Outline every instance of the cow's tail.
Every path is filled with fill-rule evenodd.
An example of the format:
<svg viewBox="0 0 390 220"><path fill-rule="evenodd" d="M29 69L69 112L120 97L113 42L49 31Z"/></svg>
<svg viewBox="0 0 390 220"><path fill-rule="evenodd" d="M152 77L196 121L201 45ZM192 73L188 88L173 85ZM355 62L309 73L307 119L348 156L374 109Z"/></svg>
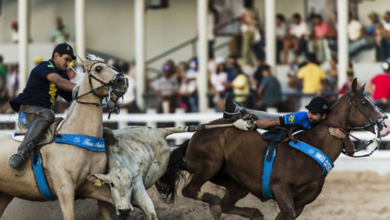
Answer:
<svg viewBox="0 0 390 220"><path fill-rule="evenodd" d="M181 127L162 128L160 128L156 129L160 132L161 132L163 138L165 138L169 135L177 133L180 133L189 132L187 126L183 126Z"/></svg>
<svg viewBox="0 0 390 220"><path fill-rule="evenodd" d="M187 170L185 162L185 156L190 140L187 140L176 148L176 149L171 152L168 167L165 173L155 184L156 187L162 199L167 203L173 203L175 199L177 191L177 188L180 182L180 180L185 178L185 171Z"/></svg>

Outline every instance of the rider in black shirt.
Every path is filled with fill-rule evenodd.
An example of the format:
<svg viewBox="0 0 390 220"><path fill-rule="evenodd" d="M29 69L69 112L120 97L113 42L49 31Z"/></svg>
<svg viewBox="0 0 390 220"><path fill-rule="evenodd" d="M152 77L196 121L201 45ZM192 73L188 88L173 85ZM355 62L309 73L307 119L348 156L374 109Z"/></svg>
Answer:
<svg viewBox="0 0 390 220"><path fill-rule="evenodd" d="M29 128L23 142L18 148L18 152L12 155L9 162L10 167L14 169L20 169L26 160L36 143L55 120L55 116L52 110L55 101L58 95L59 95L68 101L72 101L72 91L76 84L71 82L66 72L66 70L70 64L70 62L76 58L73 54L73 49L68 43L64 43L57 45L52 54L52 59L42 62L32 70L25 88L21 94L10 102L12 108L21 115L25 114Z"/></svg>

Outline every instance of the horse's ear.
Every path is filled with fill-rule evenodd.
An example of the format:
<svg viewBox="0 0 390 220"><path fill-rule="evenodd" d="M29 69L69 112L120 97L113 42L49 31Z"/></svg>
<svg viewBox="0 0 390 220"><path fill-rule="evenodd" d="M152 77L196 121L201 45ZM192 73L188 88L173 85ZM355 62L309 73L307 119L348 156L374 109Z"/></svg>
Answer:
<svg viewBox="0 0 390 220"><path fill-rule="evenodd" d="M84 66L88 68L86 69L89 69L92 63L92 62L86 59L82 58L81 57L77 55L77 56L83 65Z"/></svg>
<svg viewBox="0 0 390 220"><path fill-rule="evenodd" d="M364 84L363 85L360 89L360 92L364 93L362 92L364 92L366 83Z"/></svg>
<svg viewBox="0 0 390 220"><path fill-rule="evenodd" d="M356 92L357 90L357 78L354 78L353 83L352 81L351 92L352 94Z"/></svg>

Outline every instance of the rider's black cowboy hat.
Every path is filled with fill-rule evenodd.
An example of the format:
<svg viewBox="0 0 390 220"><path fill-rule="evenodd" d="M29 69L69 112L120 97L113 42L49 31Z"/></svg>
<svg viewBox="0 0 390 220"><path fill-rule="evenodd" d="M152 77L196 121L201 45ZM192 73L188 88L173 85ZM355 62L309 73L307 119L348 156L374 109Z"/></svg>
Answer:
<svg viewBox="0 0 390 220"><path fill-rule="evenodd" d="M317 96L319 97L315 97L310 101L309 105L307 105L304 107L310 111L312 111L317 112L321 114L326 113L328 113L329 109L329 104L328 100L323 97Z"/></svg>
<svg viewBox="0 0 390 220"><path fill-rule="evenodd" d="M76 56L74 54L72 46L71 46L68 44L64 42L65 43L58 44L55 48L52 55L52 58L54 58L54 55L57 51L60 54L67 54L73 57L72 58L74 61L76 58Z"/></svg>

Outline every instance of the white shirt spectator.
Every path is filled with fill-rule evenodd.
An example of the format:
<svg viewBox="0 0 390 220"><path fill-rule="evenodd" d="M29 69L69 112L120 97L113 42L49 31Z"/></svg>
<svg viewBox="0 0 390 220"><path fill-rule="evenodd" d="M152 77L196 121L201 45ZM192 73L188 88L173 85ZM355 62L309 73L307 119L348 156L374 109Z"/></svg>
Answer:
<svg viewBox="0 0 390 220"><path fill-rule="evenodd" d="M214 88L217 92L224 92L225 90L225 86L222 84L225 82L227 82L227 73L225 72L221 72L218 74L215 72L214 72L211 77L210 81Z"/></svg>
<svg viewBox="0 0 390 220"><path fill-rule="evenodd" d="M67 34L68 35L69 35L69 31L68 31L67 27L64 26L62 32L60 31L56 28L53 29L52 34L52 38L54 38L54 42L55 44L59 44L67 41L68 40L64 37L63 33Z"/></svg>
<svg viewBox="0 0 390 220"><path fill-rule="evenodd" d="M11 96L9 97L14 98L15 94L16 90L15 92L16 87L15 89L15 84L17 80L16 78L17 74L13 73L8 73L7 76L8 91L6 92L8 92L8 96Z"/></svg>
<svg viewBox="0 0 390 220"><path fill-rule="evenodd" d="M348 36L350 41L354 41L358 40L361 36L361 31L362 27L361 23L355 20L353 20L349 22L348 27Z"/></svg>
<svg viewBox="0 0 390 220"><path fill-rule="evenodd" d="M390 31L390 22L388 22L384 21L383 24L383 26L386 31Z"/></svg>
<svg viewBox="0 0 390 220"><path fill-rule="evenodd" d="M155 85L155 89L156 91L160 91L162 96L170 96L174 94L179 88L178 83L176 79L172 77L170 78L161 77L156 83Z"/></svg>
<svg viewBox="0 0 390 220"><path fill-rule="evenodd" d="M283 37L285 36L287 31L286 30L286 26L284 23L279 26L276 26L276 36L279 37Z"/></svg>
<svg viewBox="0 0 390 220"><path fill-rule="evenodd" d="M19 35L17 31L13 30L11 32L12 42L17 43L19 39Z"/></svg>
<svg viewBox="0 0 390 220"><path fill-rule="evenodd" d="M308 26L305 22L301 22L299 25L293 24L295 23L291 24L290 30L290 34L298 38L302 38L300 37L311 34Z"/></svg>
<svg viewBox="0 0 390 220"><path fill-rule="evenodd" d="M207 36L209 41L214 40L215 36L214 35L214 27L215 21L214 14L212 12L208 12L207 17Z"/></svg>
<svg viewBox="0 0 390 220"><path fill-rule="evenodd" d="M196 70L190 69L189 71L188 69L186 76L187 80L191 80L187 83L187 89L188 93L192 93L196 90L197 86L197 82L198 72Z"/></svg>

